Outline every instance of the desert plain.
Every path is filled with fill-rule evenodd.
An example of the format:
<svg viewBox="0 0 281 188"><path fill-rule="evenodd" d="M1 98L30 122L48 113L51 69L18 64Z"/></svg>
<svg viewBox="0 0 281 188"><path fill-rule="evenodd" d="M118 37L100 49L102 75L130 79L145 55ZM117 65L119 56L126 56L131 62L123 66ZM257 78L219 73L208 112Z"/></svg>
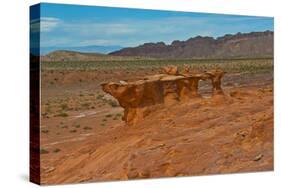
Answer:
<svg viewBox="0 0 281 188"><path fill-rule="evenodd" d="M40 144L41 180L42 184L50 184L105 181L164 177L187 176L264 171L273 170L273 58L254 58L252 59L170 60L152 59L104 60L77 62L41 62L41 105ZM224 95L212 96L210 81L199 81L199 89L200 97L181 102L168 106L163 105L135 125L129 126L122 119L124 111L116 99L102 90L101 84L105 82L114 82L141 79L146 76L158 74L162 68L169 65L175 65L181 69L186 65L192 70L210 70L216 68L223 69L226 73L222 79L222 87Z"/></svg>

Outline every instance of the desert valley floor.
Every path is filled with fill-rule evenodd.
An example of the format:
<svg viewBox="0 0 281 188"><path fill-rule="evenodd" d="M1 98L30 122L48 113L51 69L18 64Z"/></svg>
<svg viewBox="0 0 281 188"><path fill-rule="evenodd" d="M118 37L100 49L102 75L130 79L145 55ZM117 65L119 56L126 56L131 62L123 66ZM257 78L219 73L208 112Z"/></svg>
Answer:
<svg viewBox="0 0 281 188"><path fill-rule="evenodd" d="M157 110L136 125L127 127L121 119L123 110L111 96L103 92L100 87L100 82L123 80L156 73L157 69L138 71L124 71L106 70L102 71L86 70L77 71L65 70L43 70L41 76L42 80L41 113L41 178L42 184L85 182L108 180L118 180L165 177L170 176L185 176L273 170L273 74L268 72L253 74L227 73L223 79L224 96L211 97L210 90L210 83L200 82L200 88L201 98Z"/></svg>

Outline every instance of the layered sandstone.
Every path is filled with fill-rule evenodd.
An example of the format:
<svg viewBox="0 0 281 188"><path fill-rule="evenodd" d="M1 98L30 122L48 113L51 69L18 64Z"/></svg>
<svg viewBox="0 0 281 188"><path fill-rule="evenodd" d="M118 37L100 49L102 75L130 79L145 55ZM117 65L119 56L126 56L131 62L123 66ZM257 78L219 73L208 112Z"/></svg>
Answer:
<svg viewBox="0 0 281 188"><path fill-rule="evenodd" d="M185 102L193 98L201 97L198 91L199 81L210 79L213 87L213 95L222 95L223 91L221 87L221 80L225 72L221 70L212 70L199 73L193 73L186 67L182 73L179 72L178 67L174 66L163 67L164 74L159 74L148 76L140 80L124 82L126 81L103 83L102 85L101 83L103 91L111 95L118 100L120 106L124 108L123 120L129 125L133 125L140 121L152 111L156 109L160 106L169 106L181 102Z"/></svg>

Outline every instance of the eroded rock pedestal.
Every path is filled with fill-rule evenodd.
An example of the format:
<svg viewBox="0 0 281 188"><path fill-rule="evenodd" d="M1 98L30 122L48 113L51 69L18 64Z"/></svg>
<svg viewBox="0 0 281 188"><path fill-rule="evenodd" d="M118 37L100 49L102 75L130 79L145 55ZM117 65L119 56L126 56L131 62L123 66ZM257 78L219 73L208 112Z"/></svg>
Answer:
<svg viewBox="0 0 281 188"><path fill-rule="evenodd" d="M103 91L111 95L117 99L120 105L120 106L124 108L124 113L123 120L129 125L133 125L140 121L152 111L153 111L158 107L162 105L163 107L173 105L179 102L185 102L193 98L201 97L198 92L199 80L205 80L210 79L212 83L213 91L213 95L222 95L223 91L221 87L221 80L225 72L221 70L213 70L200 73L192 73L187 70L186 69L183 73L179 73L178 68L174 66L169 67L164 67L164 74L160 74L148 76L140 80L124 82L124 81L117 82L113 82L105 83L101 84Z"/></svg>

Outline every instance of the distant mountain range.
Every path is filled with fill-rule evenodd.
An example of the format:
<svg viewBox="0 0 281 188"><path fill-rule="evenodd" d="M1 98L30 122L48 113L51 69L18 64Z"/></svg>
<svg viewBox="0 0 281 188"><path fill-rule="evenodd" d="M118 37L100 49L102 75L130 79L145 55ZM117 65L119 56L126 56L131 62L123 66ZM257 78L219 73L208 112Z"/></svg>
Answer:
<svg viewBox="0 0 281 188"><path fill-rule="evenodd" d="M60 49L56 48L42 48L40 53L44 52L44 55L41 55L43 61L84 61L107 60L132 60L141 58L142 59L155 59L159 58L166 59L205 59L228 58L273 58L273 45L274 33L271 31L267 31L263 32L239 33L232 35L228 34L219 38L197 36L184 41L175 40L169 46L163 42L153 43L146 43L137 47L123 48L119 46L95 46L73 47L68 47Z"/></svg>
<svg viewBox="0 0 281 188"><path fill-rule="evenodd" d="M146 43L142 45L136 47L124 48L114 52L109 53L109 55L118 56L135 56L139 57L162 58L192 59L201 58L248 58L269 57L273 57L273 43L274 33L271 31L267 31L263 32L239 33L233 35L229 34L218 38L197 36L184 41L175 40L169 46L163 42L153 43Z"/></svg>
<svg viewBox="0 0 281 188"><path fill-rule="evenodd" d="M137 57L115 56L108 55L99 53L88 53L72 51L62 50L58 50L49 53L45 55L41 56L41 61L44 62L79 62L100 61L108 61L117 60L121 61L126 60L133 60L138 59Z"/></svg>
<svg viewBox="0 0 281 188"><path fill-rule="evenodd" d="M51 52L57 51L59 50L76 51L76 52L89 53L93 52L97 53L101 53L106 54L110 52L119 50L123 48L124 47L118 46L106 46L90 45L91 46L86 46L68 47L41 47L41 55L45 55Z"/></svg>

